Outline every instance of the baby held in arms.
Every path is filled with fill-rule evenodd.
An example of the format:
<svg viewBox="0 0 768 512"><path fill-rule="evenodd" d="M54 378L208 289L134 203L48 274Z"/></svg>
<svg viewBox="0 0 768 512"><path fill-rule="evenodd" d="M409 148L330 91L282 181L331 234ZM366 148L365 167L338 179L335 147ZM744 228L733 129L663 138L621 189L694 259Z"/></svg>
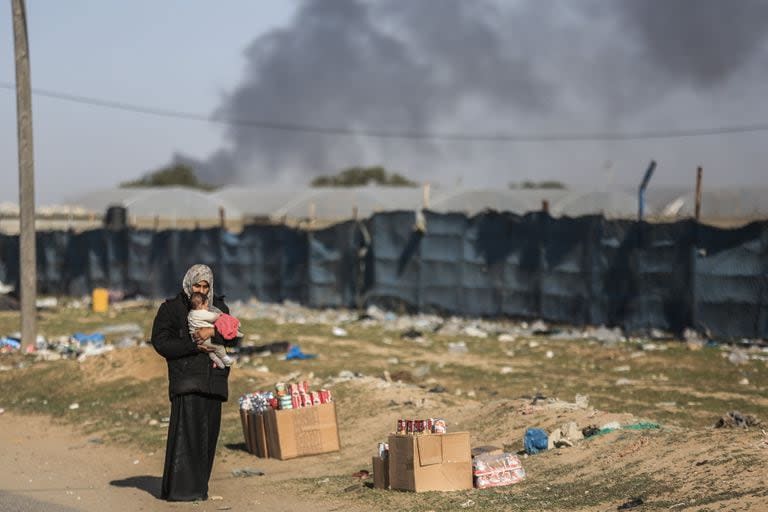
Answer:
<svg viewBox="0 0 768 512"><path fill-rule="evenodd" d="M188 314L188 323L190 335L194 333L197 329L214 327L226 340L244 336L239 331L239 320L209 305L207 295L199 292L194 292L189 296L192 308ZM223 368L233 365L233 359L227 355L225 346L212 343L210 338L204 341L202 345L213 348L214 352L209 352L209 356L217 368Z"/></svg>

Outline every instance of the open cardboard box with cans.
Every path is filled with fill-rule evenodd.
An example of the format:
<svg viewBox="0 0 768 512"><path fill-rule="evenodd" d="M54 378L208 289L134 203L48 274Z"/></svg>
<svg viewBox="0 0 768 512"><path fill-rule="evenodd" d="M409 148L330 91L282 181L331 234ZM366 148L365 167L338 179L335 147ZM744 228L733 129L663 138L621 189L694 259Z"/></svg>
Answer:
<svg viewBox="0 0 768 512"><path fill-rule="evenodd" d="M309 393L306 383L301 387L302 392L297 391L298 386L290 385L289 390L293 403L283 399L281 404L279 396L270 397L271 393L254 393L241 397L241 422L247 451L259 457L284 460L298 457L340 451L340 445L335 404L327 390L321 390L321 394ZM278 392L285 389L278 384Z"/></svg>
<svg viewBox="0 0 768 512"><path fill-rule="evenodd" d="M435 432L434 420L414 420L425 422L426 428L421 424L412 425L400 424L409 420L398 420L398 430L388 436L388 443L379 443L378 454L373 457L374 488L420 492L427 491L451 491L493 487L516 483L524 479L525 473L516 455L496 450L479 450L475 454L471 448L469 432L447 433L444 421Z"/></svg>

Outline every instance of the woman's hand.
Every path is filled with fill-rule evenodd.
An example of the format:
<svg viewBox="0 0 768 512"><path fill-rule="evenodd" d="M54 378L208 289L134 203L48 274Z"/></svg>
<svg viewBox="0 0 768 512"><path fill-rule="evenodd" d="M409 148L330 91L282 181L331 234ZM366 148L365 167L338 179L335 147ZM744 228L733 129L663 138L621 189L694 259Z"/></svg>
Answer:
<svg viewBox="0 0 768 512"><path fill-rule="evenodd" d="M193 333L192 338L198 345L206 340L212 338L215 334L215 329L212 327L204 327L198 329Z"/></svg>

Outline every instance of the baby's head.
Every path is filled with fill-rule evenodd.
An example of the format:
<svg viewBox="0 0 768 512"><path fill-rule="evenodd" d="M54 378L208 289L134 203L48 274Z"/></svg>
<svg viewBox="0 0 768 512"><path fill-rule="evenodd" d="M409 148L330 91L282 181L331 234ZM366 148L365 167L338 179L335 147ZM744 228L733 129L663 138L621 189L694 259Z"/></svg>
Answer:
<svg viewBox="0 0 768 512"><path fill-rule="evenodd" d="M200 309L206 309L208 301L207 295L200 292L193 292L190 296L190 301L193 309L199 310Z"/></svg>

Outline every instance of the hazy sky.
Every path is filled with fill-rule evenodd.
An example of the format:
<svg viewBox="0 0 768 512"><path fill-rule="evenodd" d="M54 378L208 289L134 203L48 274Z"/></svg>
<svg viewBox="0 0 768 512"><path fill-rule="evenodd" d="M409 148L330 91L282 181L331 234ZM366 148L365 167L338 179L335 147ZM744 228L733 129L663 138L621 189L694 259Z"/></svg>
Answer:
<svg viewBox="0 0 768 512"><path fill-rule="evenodd" d="M768 124L768 2L761 0L579 0L226 0L131 0L27 0L33 87L92 98L231 119L361 132L479 134L616 134ZM59 202L85 191L116 185L177 159L192 162L208 181L232 184L307 183L312 176L354 164L382 164L416 179L451 185L497 186L526 179L556 179L581 185L636 184L651 157L659 163L653 183L692 185L697 164L705 167L705 185L768 185L768 131L639 141L577 142L482 142L388 139L264 129L149 116L37 96L33 97L37 196L40 203ZM0 88L0 201L17 201L15 95ZM0 83L15 81L9 1L0 8Z"/></svg>

